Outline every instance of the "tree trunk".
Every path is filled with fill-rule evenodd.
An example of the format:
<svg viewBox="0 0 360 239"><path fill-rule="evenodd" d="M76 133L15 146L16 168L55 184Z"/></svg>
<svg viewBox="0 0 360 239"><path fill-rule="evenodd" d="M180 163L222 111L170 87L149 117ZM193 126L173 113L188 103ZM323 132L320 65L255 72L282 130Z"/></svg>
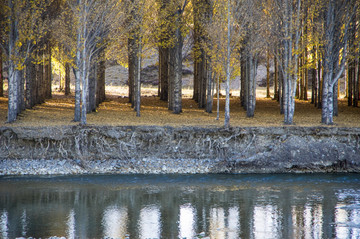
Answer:
<svg viewBox="0 0 360 239"><path fill-rule="evenodd" d="M248 91L247 110L247 117L254 117L255 108L256 100L256 72L257 66L256 59L254 59L254 58L251 53L250 53L248 57L247 68L247 73Z"/></svg>
<svg viewBox="0 0 360 239"><path fill-rule="evenodd" d="M293 56L292 44L291 40L285 42L285 46L284 65L284 69L286 69L283 74L284 82L283 80L284 102L284 123L288 125L293 124L293 120L295 107L295 100L297 88L298 78L297 80L298 64L298 59L297 55ZM291 74L288 69L291 64L295 65L294 74ZM295 42L295 46L298 46L298 37Z"/></svg>
<svg viewBox="0 0 360 239"><path fill-rule="evenodd" d="M159 97L160 99L161 93L161 81L160 77L161 73L161 67L160 52L160 47L158 50L158 56L159 54L158 59L158 88L157 97Z"/></svg>
<svg viewBox="0 0 360 239"><path fill-rule="evenodd" d="M201 71L202 69L200 63L201 65L202 54L203 50L201 44L201 17L202 17L201 13L202 13L201 9L202 9L201 5L203 2L202 0L198 1L196 1L192 0L194 15L193 13L194 30L193 37L194 45L193 43L194 59L194 74L193 79L194 83L193 92L193 99L200 105L199 98L200 100L201 76Z"/></svg>
<svg viewBox="0 0 360 239"><path fill-rule="evenodd" d="M217 116L216 120L219 120L220 114L219 110L220 108L220 101L219 97L220 93L220 76L217 76Z"/></svg>
<svg viewBox="0 0 360 239"><path fill-rule="evenodd" d="M211 102L207 98L209 94L208 90L211 88L211 83L209 87L211 79L211 72L207 72L212 68L208 66L210 65L209 57L205 49L204 43L208 42L207 41L206 32L207 31L205 25L211 23L212 15L211 3L207 0L199 0L197 1L193 0L194 12L194 35L194 51L195 55L194 62L194 99L198 104L198 108L204 108L208 111L207 106L208 108L207 102Z"/></svg>
<svg viewBox="0 0 360 239"><path fill-rule="evenodd" d="M8 117L7 121L8 123L13 122L15 121L17 116L18 110L18 87L20 76L20 71L16 69L16 67L12 60L9 60L9 67L8 88Z"/></svg>
<svg viewBox="0 0 360 239"><path fill-rule="evenodd" d="M38 99L38 103L41 104L45 102L45 92L46 86L45 88L44 71L44 65L43 61L38 65L38 67L37 76L39 85L38 86L39 90ZM40 53L42 57L43 60L43 54L43 53Z"/></svg>
<svg viewBox="0 0 360 239"><path fill-rule="evenodd" d="M227 71L226 76L227 74L226 81L226 85L225 92L226 96L225 105L225 115L224 126L225 128L229 128L230 126L230 98L229 94L230 82L230 75ZM226 70L229 71L229 70L230 69ZM229 68L228 66L227 68Z"/></svg>
<svg viewBox="0 0 360 239"><path fill-rule="evenodd" d="M194 66L193 83L193 97L192 99L196 101L194 102L198 102L199 96L199 90L198 73L198 68L197 57L195 57L194 62ZM196 34L195 32L194 35Z"/></svg>
<svg viewBox="0 0 360 239"><path fill-rule="evenodd" d="M207 95L206 112L208 113L212 113L213 101L213 93L212 89L214 78L213 80L212 72L212 68L210 58L207 61L207 80Z"/></svg>
<svg viewBox="0 0 360 239"><path fill-rule="evenodd" d="M296 98L302 100L303 100L303 95L304 95L303 91L303 87L304 83L303 82L302 65L302 59L301 54L298 60L298 64L297 68L298 70L297 75L297 79L298 85L297 83Z"/></svg>
<svg viewBox="0 0 360 239"><path fill-rule="evenodd" d="M268 49L267 52L267 57L266 70L267 74L266 75L267 85L266 98L271 98L270 95L270 54Z"/></svg>
<svg viewBox="0 0 360 239"><path fill-rule="evenodd" d="M296 83L296 79L291 79L292 83L292 85L290 81L290 87L289 91L290 95L290 100L289 109L288 124L293 124L293 120L295 111L295 99ZM296 59L296 54L295 57Z"/></svg>
<svg viewBox="0 0 360 239"><path fill-rule="evenodd" d="M290 95L288 107L288 113L287 124L293 124L294 113L295 109L295 98L296 84L296 80L294 79L291 80L293 81L288 84L289 88L289 93Z"/></svg>
<svg viewBox="0 0 360 239"><path fill-rule="evenodd" d="M137 78L138 72L137 74L138 68L137 66L138 62L138 58L137 51L138 53L137 39L138 41L135 31L134 31L131 36L128 40L128 76L129 96L129 102L131 103L131 107L135 107L135 86Z"/></svg>
<svg viewBox="0 0 360 239"><path fill-rule="evenodd" d="M353 104L353 75L354 69L353 62L351 59L349 63L348 61L348 76L347 78L348 82L347 86L348 90L347 97L348 95L348 106L352 106Z"/></svg>
<svg viewBox="0 0 360 239"><path fill-rule="evenodd" d="M333 87L333 116L338 116L338 82L336 82Z"/></svg>
<svg viewBox="0 0 360 239"><path fill-rule="evenodd" d="M356 87L356 102L355 107L358 107L358 103L360 95L360 53L358 53L358 63L357 72ZM360 30L360 27L359 28ZM360 46L359 47L360 49Z"/></svg>
<svg viewBox="0 0 360 239"><path fill-rule="evenodd" d="M169 54L168 63L169 61L168 68L168 72L169 70L168 77L169 77L168 82L168 110L173 111L174 109L174 100L173 96L174 92L174 83L176 75L175 67L176 55L176 51L175 47L173 47L169 49Z"/></svg>
<svg viewBox="0 0 360 239"><path fill-rule="evenodd" d="M75 122L79 122L81 118L81 78L81 74L80 69L75 69L74 67L75 83L75 101L74 120ZM76 65L79 66L80 66L81 59L80 56L80 48L79 46L77 51L76 58ZM80 40L81 39L78 39L78 44Z"/></svg>
<svg viewBox="0 0 360 239"><path fill-rule="evenodd" d="M65 65L65 95L70 95L70 65L71 64L67 63Z"/></svg>
<svg viewBox="0 0 360 239"><path fill-rule="evenodd" d="M359 83L360 67L360 62L359 58L357 57L358 59L355 60L357 67L357 71L356 71L354 66L354 100L353 105L354 107L358 107L359 95ZM357 54L359 54L358 52Z"/></svg>
<svg viewBox="0 0 360 239"><path fill-rule="evenodd" d="M3 63L2 50L0 46L0 97L3 97L4 96L3 83L4 85L3 69Z"/></svg>
<svg viewBox="0 0 360 239"><path fill-rule="evenodd" d="M10 14L9 21L10 25L9 40L8 47L9 45L9 51L8 71L9 69L8 78L8 115L7 122L13 122L16 120L18 111L18 86L20 77L19 75L20 73L18 69L16 69L16 62L14 62L14 58L16 58L18 54L16 47L16 43L18 39L19 35L18 30L18 23L15 17L14 5L13 0L8 0L8 6L11 12Z"/></svg>
<svg viewBox="0 0 360 239"><path fill-rule="evenodd" d="M279 101L278 83L278 65L276 55L274 58L274 99L278 101Z"/></svg>
<svg viewBox="0 0 360 239"><path fill-rule="evenodd" d="M320 109L322 108L322 93L323 77L322 62L319 58L318 62L318 66L317 73L318 73L317 78L317 90L318 88L317 96L318 100L317 98L318 105L317 103L317 108Z"/></svg>
<svg viewBox="0 0 360 239"><path fill-rule="evenodd" d="M303 65L304 69L304 87L303 91L304 95L303 98L306 102L308 99L308 73L309 75L307 64L307 56L308 54L307 49L305 46L304 61Z"/></svg>
<svg viewBox="0 0 360 239"><path fill-rule="evenodd" d="M81 70L77 69L75 71L75 103L74 120L75 122L79 122L81 117L81 91L80 84L81 78L80 71Z"/></svg>
<svg viewBox="0 0 360 239"><path fill-rule="evenodd" d="M18 110L18 104L19 85L18 87L20 76L20 72L17 68L16 70L16 65L14 61L13 60L14 55L16 56L15 44L17 37L18 39L17 27L14 21L11 24L11 28L9 44L9 61L8 94L8 117L7 122L10 123L15 121L17 116ZM9 1L9 3L12 2L13 1Z"/></svg>
<svg viewBox="0 0 360 239"><path fill-rule="evenodd" d="M160 46L159 51L159 58L160 64L159 62L160 69L160 73L159 73L161 89L160 94L160 100L164 101L168 101L169 83L169 64L168 66L169 58L169 48L164 47Z"/></svg>
<svg viewBox="0 0 360 239"><path fill-rule="evenodd" d="M356 78L356 64L355 55L354 57L348 60L348 104L349 106L357 104L357 101L355 104L356 92L356 88L355 84ZM354 17L351 22L350 24L349 35L349 40L348 42L350 49L356 49L356 22L356 18Z"/></svg>
<svg viewBox="0 0 360 239"><path fill-rule="evenodd" d="M25 71L21 70L19 72L19 83L18 88L19 86L18 93L18 114L19 114L24 110L25 110L24 89L25 91L24 85L25 81L24 80L24 72Z"/></svg>
<svg viewBox="0 0 360 239"><path fill-rule="evenodd" d="M85 76L85 74L82 74L82 89L81 94L82 92L81 99L81 121L80 119L81 125L86 125L87 123L87 107L88 89L88 77Z"/></svg>
<svg viewBox="0 0 360 239"><path fill-rule="evenodd" d="M284 81L283 74L279 74L279 100L280 110L280 114L284 114L284 93L285 95L284 88Z"/></svg>
<svg viewBox="0 0 360 239"><path fill-rule="evenodd" d="M90 113L96 111L96 77L96 68L97 62L95 61L92 62L92 68L91 66L89 70L88 83L88 92L87 113Z"/></svg>
<svg viewBox="0 0 360 239"><path fill-rule="evenodd" d="M230 49L231 33L231 25L230 4L230 0L228 0L227 3L228 4L227 17L228 24L227 31L227 47L226 66L226 93L225 112L224 128L229 128L230 126L230 79L231 76L230 67L231 47Z"/></svg>
<svg viewBox="0 0 360 239"><path fill-rule="evenodd" d="M198 67L198 83L199 87L198 92L199 90L198 107L200 108L204 108L206 104L206 90L207 80L206 63L206 59L205 52L202 48L201 52L201 56L200 61Z"/></svg>
<svg viewBox="0 0 360 239"><path fill-rule="evenodd" d="M44 88L45 90L44 83L44 76L43 51L40 51L37 57L41 58L41 62L38 64L36 66L36 104L41 104L45 102L45 98L44 93L45 95Z"/></svg>
<svg viewBox="0 0 360 239"><path fill-rule="evenodd" d="M333 87L329 85L329 81L332 79L329 79L330 76L328 72L324 77L323 85L322 90L322 123L325 124L329 125L333 124Z"/></svg>
<svg viewBox="0 0 360 239"><path fill-rule="evenodd" d="M241 106L245 108L245 93L246 83L245 85L246 79L246 71L245 73L246 67L245 68L246 61L243 59L245 58L243 53L241 53L240 60L240 79L241 83L240 96Z"/></svg>
<svg viewBox="0 0 360 239"><path fill-rule="evenodd" d="M290 95L289 91L290 87L289 86L290 82L289 75L288 70L289 72L289 63L291 58L289 56L289 50L291 53L291 47L290 43L291 39L288 39L284 41L283 66L283 88L284 96L283 94L284 114L284 124L289 124L293 123L289 121L289 113ZM288 27L286 23L285 26L285 32L287 33L286 37L288 34Z"/></svg>
<svg viewBox="0 0 360 239"><path fill-rule="evenodd" d="M32 80L32 88L31 93L32 103L32 107L36 105L38 102L38 96L39 90L38 92L39 84L37 74L38 69L38 65L34 64L32 64L33 70L33 75L34 73Z"/></svg>
<svg viewBox="0 0 360 239"><path fill-rule="evenodd" d="M242 57L241 61L242 67L241 69L242 71L241 75L243 83L243 107L246 112L248 107L249 93L249 82L248 77L249 79L248 62L248 58L247 54L249 54L243 49L241 58Z"/></svg>
<svg viewBox="0 0 360 239"><path fill-rule="evenodd" d="M308 43L308 22L309 18L308 13L308 7L305 3L304 6L304 12L305 16L303 21L304 29L303 45L304 51L303 61L304 73L304 95L303 97L306 102L308 99L308 76L309 72L308 67L308 51L307 47Z"/></svg>
<svg viewBox="0 0 360 239"><path fill-rule="evenodd" d="M90 64L86 61L90 60L86 57L86 47L84 47L83 49L82 56L83 54L82 59L84 59L82 63L81 76L82 87L81 96L81 121L80 119L81 125L86 125L87 123L87 102L89 91L89 86L88 69L87 64Z"/></svg>
<svg viewBox="0 0 360 239"><path fill-rule="evenodd" d="M297 3L295 12L296 16L296 21L294 25L288 26L287 32L287 36L292 36L288 41L287 49L286 54L287 54L288 64L286 68L287 70L287 78L286 76L287 81L286 88L287 88L286 95L287 101L285 113L285 124L293 124L294 113L295 109L295 97L297 89L298 76L297 72L299 71L298 67L299 57L298 51L299 51L300 38L301 32L298 30L292 33L292 28L295 26L301 29L300 22L301 0L298 0ZM288 15L291 18L292 13L294 9L290 3ZM294 68L294 73L293 74L289 72L289 66ZM292 24L290 21L288 24Z"/></svg>
<svg viewBox="0 0 360 239"><path fill-rule="evenodd" d="M59 92L61 92L65 89L64 88L63 76L60 70L59 75Z"/></svg>
<svg viewBox="0 0 360 239"><path fill-rule="evenodd" d="M311 104L314 104L316 108L317 104L317 80L316 75L317 77L316 70L317 69L312 69L311 74L312 72L312 89L311 100Z"/></svg>
<svg viewBox="0 0 360 239"><path fill-rule="evenodd" d="M161 61L160 50L161 50L159 46L158 49L158 93L157 95L160 99L161 95L161 66L162 62Z"/></svg>
<svg viewBox="0 0 360 239"><path fill-rule="evenodd" d="M174 60L176 60L172 63L174 63L175 67L174 66L175 76L173 86L174 93L173 94L174 101L173 106L173 113L178 114L182 113L182 50L183 42L180 28L181 24L180 13L179 14L176 21L177 23L177 28L175 32L176 40L174 52L175 53Z"/></svg>
<svg viewBox="0 0 360 239"><path fill-rule="evenodd" d="M330 1L327 8L325 22L325 32L324 55L324 77L323 81L322 117L322 123L329 125L333 123L333 115L336 115L337 107L337 87L338 81L345 69L345 58L348 34L348 23L345 23L345 31L342 30L344 24L339 24L343 17L349 14L344 12L339 8L343 7L342 2L334 1Z"/></svg>
<svg viewBox="0 0 360 239"><path fill-rule="evenodd" d="M160 38L159 55L159 71L160 93L160 100L164 101L168 101L169 89L169 46L168 48L169 42L169 38L168 33L170 30L168 25L169 19L169 12L167 8L168 8L170 1L171 0L161 0L160 3L161 4L159 13L161 25L161 29L163 29L161 32Z"/></svg>
<svg viewBox="0 0 360 239"><path fill-rule="evenodd" d="M135 92L136 96L135 105L136 116L139 117L140 117L141 99L141 60L142 48L141 37L139 37L139 41L137 47L137 61L138 59L137 66L137 73L135 85Z"/></svg>
<svg viewBox="0 0 360 239"><path fill-rule="evenodd" d="M36 69L36 67L34 63L33 64L31 60L28 60L26 64L26 88L25 95L26 101L25 105L27 109L28 109L32 108L35 104L35 100L33 92L35 91Z"/></svg>
<svg viewBox="0 0 360 239"><path fill-rule="evenodd" d="M106 97L105 92L105 51L103 50L99 53L99 57L100 59L96 66L96 82L97 80L96 87L96 107L97 107L104 101Z"/></svg>
<svg viewBox="0 0 360 239"><path fill-rule="evenodd" d="M317 86L316 71L316 67L313 67L311 70L312 81L311 98L311 104L314 104L316 108L317 102ZM315 53L316 53L315 47L313 47L312 52L312 57L314 60L315 62L316 57Z"/></svg>
<svg viewBox="0 0 360 239"><path fill-rule="evenodd" d="M288 79L287 81L287 77L284 77L283 86L284 96L283 100L284 108L284 124L292 124L289 121L289 103L290 105L289 98L289 87L288 85L290 84Z"/></svg>
<svg viewBox="0 0 360 239"><path fill-rule="evenodd" d="M50 42L47 42L47 51L45 55L46 59L44 60L46 61L45 66L45 82L46 80L45 87L46 87L45 92L45 97L46 99L50 99L52 96L52 76L51 59L51 49Z"/></svg>
<svg viewBox="0 0 360 239"><path fill-rule="evenodd" d="M333 124L333 115L336 115L337 107L337 84L339 79L341 75L345 69L345 58L347 33L348 26L346 22L345 32L342 33L342 24L337 24L342 18L341 14L339 14L343 11L339 9L342 3L340 3L334 0L329 2L328 7L326 12L325 31L324 56L324 76L322 90L323 88L322 99L322 123L329 125ZM345 49L340 57L340 49ZM342 34L344 34L343 41L340 41ZM338 63L341 58L341 64Z"/></svg>
<svg viewBox="0 0 360 239"><path fill-rule="evenodd" d="M294 27L294 23L299 29L300 23L300 5L301 1L298 0L297 7L297 17L296 22L293 23L292 19L293 15L293 6L291 1L286 1L284 12L285 23L284 24L284 36L282 54L283 89L284 93L284 124L293 124L293 120L295 105L295 98L297 89L298 79L298 66L299 62L298 51L299 46L300 34L299 30L295 31L295 33L292 32L292 28Z"/></svg>

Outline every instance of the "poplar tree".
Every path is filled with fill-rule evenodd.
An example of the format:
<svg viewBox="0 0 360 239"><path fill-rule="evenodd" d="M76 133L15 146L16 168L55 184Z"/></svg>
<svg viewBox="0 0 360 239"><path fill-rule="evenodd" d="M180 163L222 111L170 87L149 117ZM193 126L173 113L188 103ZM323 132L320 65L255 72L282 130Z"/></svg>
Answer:
<svg viewBox="0 0 360 239"><path fill-rule="evenodd" d="M242 38L241 46L241 50L240 52L243 66L242 69L242 79L244 82L243 86L244 88L243 92L245 100L244 101L244 107L247 112L247 117L253 117L255 112L256 100L256 78L258 63L258 59L261 54L268 51L267 50L266 42L263 41L263 33L265 32L264 25L262 23L264 20L262 16L263 14L263 9L261 1L244 0L238 9L237 14L237 21L239 26L242 26L245 31Z"/></svg>
<svg viewBox="0 0 360 239"><path fill-rule="evenodd" d="M87 123L87 112L89 92L89 79L90 67L93 61L105 47L107 42L106 39L110 32L115 21L121 21L124 15L121 10L121 3L115 0L104 0L100 1L90 0L67 0L67 8L65 8L63 14L66 16L71 16L74 22L72 25L64 25L64 32L68 41L62 43L67 46L73 57L74 62L75 84L75 106L74 121L80 121L82 125Z"/></svg>
<svg viewBox="0 0 360 239"><path fill-rule="evenodd" d="M5 31L2 32L1 47L4 51L7 57L9 70L8 75L8 115L7 122L14 122L21 111L25 109L24 92L24 71L26 63L34 58L35 50L44 46L42 43L48 29L48 18L45 17L45 13L52 2L51 0L45 1L38 0L34 1L12 0L0 1L2 10L2 20L7 19L4 24L3 20L1 25L5 25Z"/></svg>
<svg viewBox="0 0 360 239"><path fill-rule="evenodd" d="M230 80L234 78L239 72L237 67L238 61L238 54L240 47L240 40L243 26L238 24L236 21L236 15L240 9L237 1L227 0L225 1L212 1L211 4L212 13L211 22L209 22L205 25L206 39L208 39L204 42L205 48L205 53L211 61L212 71L218 76L224 78L226 95L224 127L230 127Z"/></svg>
<svg viewBox="0 0 360 239"><path fill-rule="evenodd" d="M324 76L322 88L322 123L329 125L329 124L333 124L333 120L334 110L337 106L337 83L345 69L346 56L350 21L355 12L357 2L345 0L329 0L324 2L325 8L325 14L324 12L325 20L323 42L324 53L323 58L324 66Z"/></svg>
<svg viewBox="0 0 360 239"><path fill-rule="evenodd" d="M178 0L170 1L164 0L158 2L160 8L158 28L159 56L159 82L161 86L160 99L163 100L168 101L168 109L172 111L173 113L178 114L182 112L182 67L183 55L182 51L183 45L183 36L186 30L186 26L184 24L185 9L188 4L188 0Z"/></svg>
<svg viewBox="0 0 360 239"><path fill-rule="evenodd" d="M279 42L279 46L273 49L277 49L273 53L278 60L281 74L281 90L282 88L281 102L284 115L284 124L293 124L293 120L295 109L295 100L298 78L298 64L299 54L301 51L300 47L301 31L301 12L303 1L299 0L294 1L290 0L272 0L271 4L272 6L269 14L273 27L271 30L271 34L274 42Z"/></svg>
<svg viewBox="0 0 360 239"><path fill-rule="evenodd" d="M198 103L199 108L206 108L206 112L211 113L212 109L212 89L213 77L212 71L211 58L207 52L206 47L211 48L211 42L209 42L209 39L206 26L211 25L212 21L213 9L213 5L212 1L208 0L192 0L193 12L193 20L194 24L193 31L193 40L194 42L193 47L194 69L194 87L193 96L194 100Z"/></svg>

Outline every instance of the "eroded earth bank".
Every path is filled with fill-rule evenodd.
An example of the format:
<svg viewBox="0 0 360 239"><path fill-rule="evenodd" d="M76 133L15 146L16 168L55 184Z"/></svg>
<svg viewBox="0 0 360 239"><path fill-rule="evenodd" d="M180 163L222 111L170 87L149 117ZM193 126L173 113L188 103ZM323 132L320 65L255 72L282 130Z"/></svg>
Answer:
<svg viewBox="0 0 360 239"><path fill-rule="evenodd" d="M360 172L360 128L314 127L277 127L265 128L259 127L233 128L227 129L221 128L179 127L138 126L124 127L90 126L65 126L63 127L0 127L0 175L38 174L51 174L126 173L274 173L297 172Z"/></svg>

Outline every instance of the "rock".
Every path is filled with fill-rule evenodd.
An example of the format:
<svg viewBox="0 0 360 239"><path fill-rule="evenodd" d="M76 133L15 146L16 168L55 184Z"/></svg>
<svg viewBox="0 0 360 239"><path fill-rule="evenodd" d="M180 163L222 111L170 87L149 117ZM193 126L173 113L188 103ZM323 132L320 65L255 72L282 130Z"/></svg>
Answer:
<svg viewBox="0 0 360 239"><path fill-rule="evenodd" d="M205 235L205 232L202 232L200 233L199 234L200 237L205 237L206 233Z"/></svg>

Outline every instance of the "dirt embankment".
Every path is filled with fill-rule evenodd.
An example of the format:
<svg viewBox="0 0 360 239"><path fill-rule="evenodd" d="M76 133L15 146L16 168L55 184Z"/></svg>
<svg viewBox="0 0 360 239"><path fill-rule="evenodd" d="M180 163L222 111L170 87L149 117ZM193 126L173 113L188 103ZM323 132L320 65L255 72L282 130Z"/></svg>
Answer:
<svg viewBox="0 0 360 239"><path fill-rule="evenodd" d="M269 128L253 127L224 129L219 128L182 127L178 128L151 126L121 126L117 127L97 126L66 126L62 127L43 127L39 128L5 127L0 127L0 174L51 174L88 173L231 173L310 172L360 172L360 128L296 127L273 127ZM57 162L51 165L51 170L47 169L49 162Z"/></svg>

